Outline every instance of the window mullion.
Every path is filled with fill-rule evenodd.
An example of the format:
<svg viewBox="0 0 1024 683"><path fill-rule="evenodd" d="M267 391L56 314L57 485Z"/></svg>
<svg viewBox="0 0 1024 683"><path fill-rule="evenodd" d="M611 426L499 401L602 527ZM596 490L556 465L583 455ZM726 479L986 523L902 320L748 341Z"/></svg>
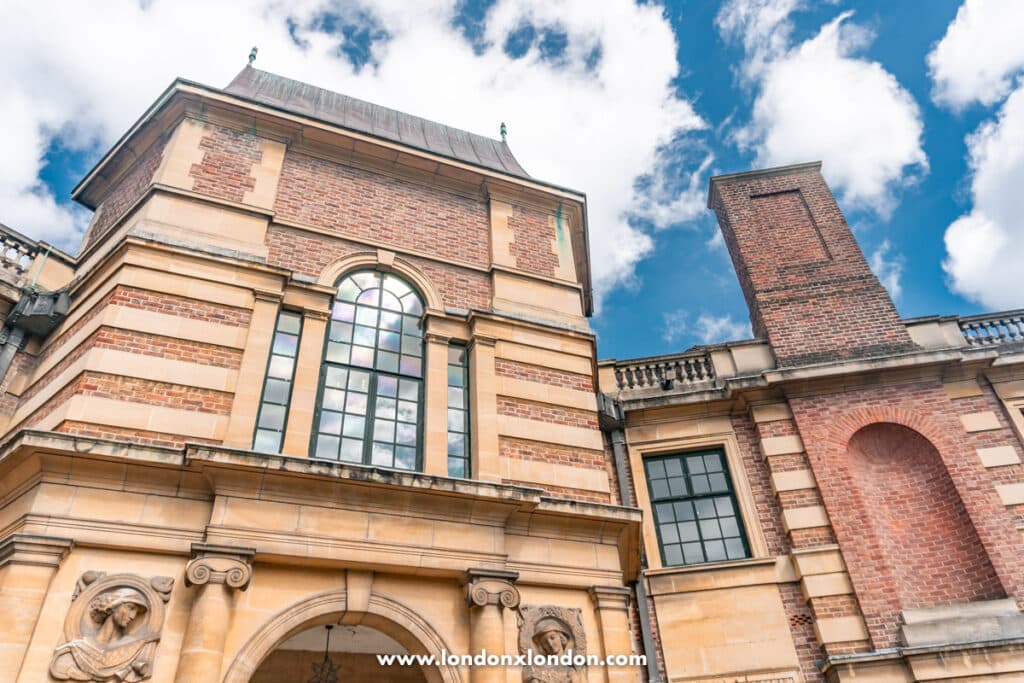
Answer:
<svg viewBox="0 0 1024 683"><path fill-rule="evenodd" d="M372 464L372 456L373 438L378 377L378 372L371 369L368 391L366 414L364 429L363 458L363 464Z"/></svg>

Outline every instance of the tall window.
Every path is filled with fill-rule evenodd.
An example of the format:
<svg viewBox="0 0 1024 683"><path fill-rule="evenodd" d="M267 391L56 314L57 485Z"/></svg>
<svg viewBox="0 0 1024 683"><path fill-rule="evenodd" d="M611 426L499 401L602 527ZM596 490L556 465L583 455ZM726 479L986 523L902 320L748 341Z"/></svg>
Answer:
<svg viewBox="0 0 1024 683"><path fill-rule="evenodd" d="M468 370L468 353L465 346L452 344L448 346L447 391L447 435L448 473L450 477L470 477Z"/></svg>
<svg viewBox="0 0 1024 683"><path fill-rule="evenodd" d="M645 458L645 468L664 565L685 565L745 558L749 553L723 452L716 450Z"/></svg>
<svg viewBox="0 0 1024 683"><path fill-rule="evenodd" d="M423 305L418 293L395 275L373 271L359 271L340 280L329 326L313 448L314 457L410 470L420 468L423 354L422 324Z"/></svg>
<svg viewBox="0 0 1024 683"><path fill-rule="evenodd" d="M287 414L292 388L295 365L302 323L302 314L288 311L281 311L278 316L273 339L254 437L253 450L269 453L279 453L281 449Z"/></svg>

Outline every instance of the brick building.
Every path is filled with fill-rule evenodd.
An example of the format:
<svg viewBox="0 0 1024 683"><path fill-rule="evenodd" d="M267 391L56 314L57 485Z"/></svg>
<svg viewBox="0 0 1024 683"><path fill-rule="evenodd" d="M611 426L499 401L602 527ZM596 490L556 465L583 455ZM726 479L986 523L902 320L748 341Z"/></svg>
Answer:
<svg viewBox="0 0 1024 683"><path fill-rule="evenodd" d="M600 361L587 320L592 310L584 195L529 177L505 144L246 67L225 90L176 80L75 189L74 198L96 212L76 256L3 229L0 492L0 681L474 681L979 681L1024 679L1024 465L1024 319L1020 311L974 317L903 320L870 270L815 163L713 178L709 194L751 311L756 338L654 358ZM647 654L647 665L473 667L450 661L384 668L376 655L560 653L568 649L597 658Z"/></svg>

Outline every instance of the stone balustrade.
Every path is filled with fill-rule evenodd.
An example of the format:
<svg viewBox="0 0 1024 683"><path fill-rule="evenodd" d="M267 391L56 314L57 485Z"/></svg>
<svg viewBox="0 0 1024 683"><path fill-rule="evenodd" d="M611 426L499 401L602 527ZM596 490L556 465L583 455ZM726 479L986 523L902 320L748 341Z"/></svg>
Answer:
<svg viewBox="0 0 1024 683"><path fill-rule="evenodd" d="M1024 310L1014 310L959 318L959 327L968 346L982 346L1020 342L1024 342Z"/></svg>
<svg viewBox="0 0 1024 683"><path fill-rule="evenodd" d="M0 223L0 278L9 283L16 286L20 285L30 265L38 252L38 243L28 238Z"/></svg>
<svg viewBox="0 0 1024 683"><path fill-rule="evenodd" d="M665 389L699 388L712 384L716 376L710 353L702 350L684 354L616 363L613 370L618 390L628 390L655 387Z"/></svg>

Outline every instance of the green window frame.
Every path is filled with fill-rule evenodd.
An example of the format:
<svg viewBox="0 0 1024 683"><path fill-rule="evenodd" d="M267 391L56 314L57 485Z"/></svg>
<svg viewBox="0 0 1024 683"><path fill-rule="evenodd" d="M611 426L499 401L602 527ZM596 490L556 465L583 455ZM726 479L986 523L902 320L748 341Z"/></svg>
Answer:
<svg viewBox="0 0 1024 683"><path fill-rule="evenodd" d="M394 274L371 270L362 270L348 274L339 280L327 332L310 453L317 458L406 470L420 470L422 466L422 435L424 352L422 327L423 299L413 287Z"/></svg>
<svg viewBox="0 0 1024 683"><path fill-rule="evenodd" d="M459 344L449 344L448 349L447 388L447 466L449 476L467 478L471 477L470 442L469 378L468 351L466 346Z"/></svg>
<svg viewBox="0 0 1024 683"><path fill-rule="evenodd" d="M295 368L302 328L303 318L301 313L285 310L281 310L276 321L261 400L253 437L253 450L266 453L280 453L283 441L294 380Z"/></svg>
<svg viewBox="0 0 1024 683"><path fill-rule="evenodd" d="M750 558L750 550L724 451L719 449L645 457L644 465L663 566L691 565Z"/></svg>

